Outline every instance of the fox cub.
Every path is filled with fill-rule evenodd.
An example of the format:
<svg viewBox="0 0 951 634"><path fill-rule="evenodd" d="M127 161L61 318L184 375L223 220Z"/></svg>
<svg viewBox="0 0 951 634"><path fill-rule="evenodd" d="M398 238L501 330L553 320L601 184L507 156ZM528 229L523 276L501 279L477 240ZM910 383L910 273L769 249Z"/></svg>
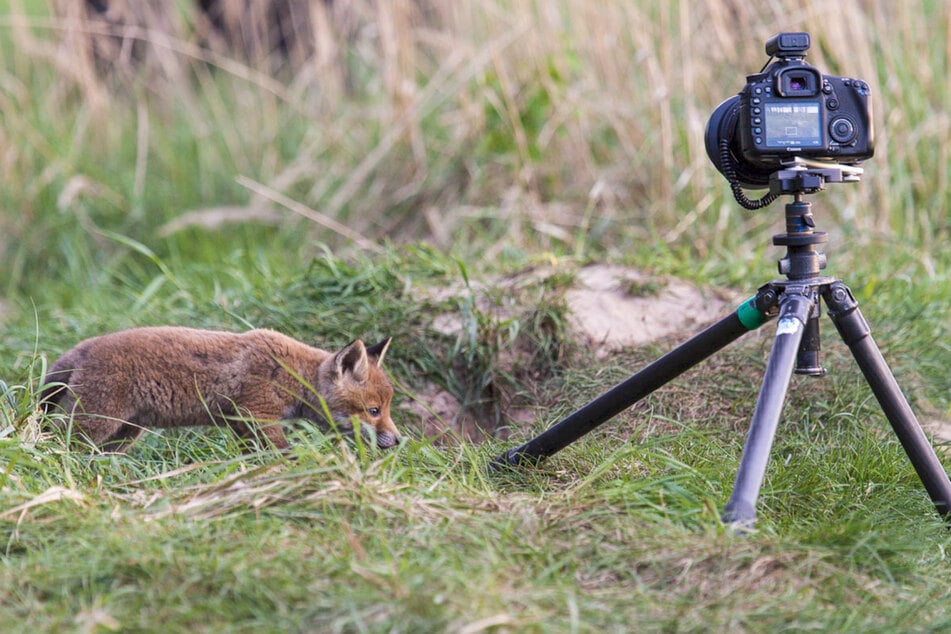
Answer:
<svg viewBox="0 0 951 634"><path fill-rule="evenodd" d="M42 400L46 411L56 408L73 416L73 424L88 441L108 451L123 452L148 429L212 424L227 425L242 439L263 438L279 450L289 446L278 420L303 418L326 424L328 412L339 430L352 431L352 416L360 421L362 430L373 426L379 448L397 446L400 436L389 414L394 389L380 367L391 338L368 347L358 339L335 353L314 348L275 331L259 329L240 334L178 327L148 327L121 331L85 340L56 360L45 377Z"/></svg>

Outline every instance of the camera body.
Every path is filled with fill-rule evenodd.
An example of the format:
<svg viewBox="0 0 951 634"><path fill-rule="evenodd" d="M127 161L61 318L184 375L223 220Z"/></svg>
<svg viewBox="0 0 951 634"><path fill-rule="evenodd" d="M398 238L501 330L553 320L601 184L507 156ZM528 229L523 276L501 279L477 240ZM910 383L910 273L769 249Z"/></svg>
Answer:
<svg viewBox="0 0 951 634"><path fill-rule="evenodd" d="M742 186L755 189L768 186L769 176L797 157L843 164L857 164L873 156L874 146L869 86L865 81L823 74L803 60L810 44L808 33L780 33L766 42L766 54L779 58L759 73L748 76L746 84L739 94L726 100L716 109L707 126L706 145L708 155L721 173L731 179L724 162L729 161L737 180Z"/></svg>

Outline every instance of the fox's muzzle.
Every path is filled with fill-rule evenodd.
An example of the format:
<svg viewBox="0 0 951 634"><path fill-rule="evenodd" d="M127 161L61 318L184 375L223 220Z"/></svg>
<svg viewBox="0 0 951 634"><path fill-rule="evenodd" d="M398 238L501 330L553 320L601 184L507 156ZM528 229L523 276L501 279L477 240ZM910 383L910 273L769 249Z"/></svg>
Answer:
<svg viewBox="0 0 951 634"><path fill-rule="evenodd" d="M381 449L389 449L398 446L401 436L390 432L377 432L371 424L364 423L359 425L361 436L366 440L371 440L375 439L377 447ZM354 431L353 419L341 417L334 420L334 426L336 430L344 434L353 435Z"/></svg>
<svg viewBox="0 0 951 634"><path fill-rule="evenodd" d="M376 439L378 448L383 449L389 449L398 446L400 437L394 434L387 432L379 432Z"/></svg>

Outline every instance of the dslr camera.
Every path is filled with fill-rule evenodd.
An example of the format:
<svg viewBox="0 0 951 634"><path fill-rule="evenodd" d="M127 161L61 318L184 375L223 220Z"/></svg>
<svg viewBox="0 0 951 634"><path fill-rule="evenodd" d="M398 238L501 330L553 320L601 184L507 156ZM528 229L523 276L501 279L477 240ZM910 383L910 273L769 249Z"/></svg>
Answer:
<svg viewBox="0 0 951 634"><path fill-rule="evenodd" d="M822 74L819 70L804 61L810 42L809 33L783 33L771 37L765 44L767 56L777 59L756 74L747 76L747 82L739 94L728 99L718 106L709 120L705 134L705 146L709 158L734 188L761 189L769 187L770 175L803 159L839 164L855 165L871 157L874 149L869 87L865 81Z"/></svg>

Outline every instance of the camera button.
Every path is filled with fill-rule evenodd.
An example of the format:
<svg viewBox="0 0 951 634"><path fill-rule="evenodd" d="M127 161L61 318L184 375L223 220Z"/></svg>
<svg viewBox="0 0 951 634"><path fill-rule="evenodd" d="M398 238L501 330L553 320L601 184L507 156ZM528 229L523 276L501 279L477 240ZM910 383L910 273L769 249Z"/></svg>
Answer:
<svg viewBox="0 0 951 634"><path fill-rule="evenodd" d="M833 98L829 98L826 102L827 108L830 110L835 110L839 107L839 103L837 99Z"/></svg>

